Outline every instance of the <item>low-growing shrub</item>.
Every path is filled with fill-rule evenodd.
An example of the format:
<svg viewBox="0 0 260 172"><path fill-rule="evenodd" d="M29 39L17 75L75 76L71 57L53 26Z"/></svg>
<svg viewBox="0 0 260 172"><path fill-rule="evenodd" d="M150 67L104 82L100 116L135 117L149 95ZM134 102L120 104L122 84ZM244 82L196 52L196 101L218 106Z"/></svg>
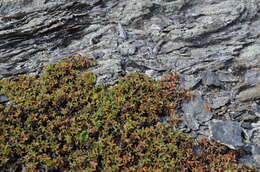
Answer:
<svg viewBox="0 0 260 172"><path fill-rule="evenodd" d="M176 109L185 99L189 98L189 92L178 87L178 75L170 74L160 81L156 81L143 74L134 73L119 79L115 85L108 87L96 86L96 76L85 69L97 64L94 60L79 56L74 56L64 60L58 64L53 64L45 67L43 75L37 76L23 76L0 80L0 93L9 97L12 103L5 106L0 106L0 171L7 171L11 169L15 171L76 171L80 170L91 171L209 171L213 169L220 171L226 170L245 171L252 171L238 165L236 160L240 153L215 143L202 140L197 144L186 134L178 131L175 126L180 119L175 115Z"/></svg>

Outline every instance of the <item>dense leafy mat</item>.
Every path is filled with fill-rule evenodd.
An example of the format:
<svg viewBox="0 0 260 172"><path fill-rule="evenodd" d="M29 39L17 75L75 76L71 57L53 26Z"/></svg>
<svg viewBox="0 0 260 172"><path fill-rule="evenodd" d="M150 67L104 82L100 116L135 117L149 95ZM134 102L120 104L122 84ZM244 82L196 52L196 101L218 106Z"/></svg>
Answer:
<svg viewBox="0 0 260 172"><path fill-rule="evenodd" d="M74 56L64 60L58 64L54 64L46 67L43 74L39 76L22 76L5 79L0 81L0 95L3 94L11 98L12 104L4 106L0 104L0 170L5 171L9 169L16 171L72 171L76 170L95 171L208 171L212 168L218 171L228 170L245 171L254 171L237 165L236 158L242 154L215 143L202 140L196 143L187 135L174 129L179 120L175 115L176 109L181 102L189 98L189 92L178 88L178 75L170 74L160 81L156 81L142 74L133 73L120 79L115 85L110 87L96 86L96 76L92 73L85 70L97 64L94 60L79 56Z"/></svg>

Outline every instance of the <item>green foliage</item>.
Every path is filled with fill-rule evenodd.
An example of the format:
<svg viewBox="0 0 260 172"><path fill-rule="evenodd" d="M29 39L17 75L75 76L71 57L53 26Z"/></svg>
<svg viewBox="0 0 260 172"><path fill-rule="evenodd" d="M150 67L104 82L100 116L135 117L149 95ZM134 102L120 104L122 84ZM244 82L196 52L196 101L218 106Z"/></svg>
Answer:
<svg viewBox="0 0 260 172"><path fill-rule="evenodd" d="M133 73L122 78L112 87L95 86L96 76L92 73L84 70L97 64L94 60L79 56L73 56L59 63L46 67L43 74L39 76L20 76L16 78L5 79L0 81L0 93L9 97L13 103L6 106L0 106L0 170L32 171L41 170L51 171L55 170L62 171L84 170L89 171L196 171L208 171L213 168L219 171L229 170L251 171L237 165L236 160L240 153L228 149L218 144L202 140L198 143L203 151L199 154L194 154L193 149L196 145L189 136L176 130L175 126L179 119L175 115L176 109L181 102L189 97L189 92L178 88L178 76L174 74L169 75L160 81L156 81L142 74ZM163 117L168 117L167 122L159 122Z"/></svg>

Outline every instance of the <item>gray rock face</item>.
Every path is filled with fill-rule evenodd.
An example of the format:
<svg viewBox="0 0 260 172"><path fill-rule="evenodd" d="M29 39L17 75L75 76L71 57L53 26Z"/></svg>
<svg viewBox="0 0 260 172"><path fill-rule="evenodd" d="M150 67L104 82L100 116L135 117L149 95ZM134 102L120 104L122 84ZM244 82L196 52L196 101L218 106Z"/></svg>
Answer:
<svg viewBox="0 0 260 172"><path fill-rule="evenodd" d="M194 89L194 87L196 87L201 80L201 77L196 77L192 75L183 75L181 79L181 84L183 88L188 89Z"/></svg>
<svg viewBox="0 0 260 172"><path fill-rule="evenodd" d="M228 94L224 95L219 95L216 97L212 99L212 101L211 108L216 109L221 107L227 104L228 102L229 104L230 99L230 95Z"/></svg>
<svg viewBox="0 0 260 172"><path fill-rule="evenodd" d="M251 149L252 149L251 152L253 152L253 159L252 163L248 164L250 165L253 164L254 167L259 168L260 168L260 148L255 146L252 146Z"/></svg>
<svg viewBox="0 0 260 172"><path fill-rule="evenodd" d="M209 86L220 86L221 84L219 79L217 75L215 74L217 73L211 72L207 72L209 71L205 72L203 77L202 80L204 85Z"/></svg>
<svg viewBox="0 0 260 172"><path fill-rule="evenodd" d="M258 105L258 104L254 102L252 105L252 108L255 113L256 116L259 117L260 117L260 105Z"/></svg>
<svg viewBox="0 0 260 172"><path fill-rule="evenodd" d="M257 85L251 88L245 89L247 90L242 91L237 95L236 99L239 101L246 101L251 100L260 99L260 84Z"/></svg>
<svg viewBox="0 0 260 172"><path fill-rule="evenodd" d="M212 113L206 110L208 109L204 108L207 107L207 106L199 95L197 96L195 96L190 102L186 103L183 104L184 117L184 121L189 128L193 130L198 130L201 123L202 124L208 121L212 118Z"/></svg>
<svg viewBox="0 0 260 172"><path fill-rule="evenodd" d="M250 138L254 144L254 146L259 147L260 141L260 136L259 138L260 130L260 123L259 121L251 124L253 128L251 130L250 129L248 133L249 133ZM253 155L255 154L253 151Z"/></svg>
<svg viewBox="0 0 260 172"><path fill-rule="evenodd" d="M239 122L227 121L214 120L210 122L209 127L212 135L211 138L218 141L223 144L233 149L240 147L244 145L242 141L242 136L241 138L242 131L242 127L241 129Z"/></svg>
<svg viewBox="0 0 260 172"><path fill-rule="evenodd" d="M212 132L214 139L233 148L245 144L239 136L240 129L247 131L247 144L260 148L259 112L258 107L260 103L260 18L260 0L168 0L61 0L57 1L51 0L1 0L0 8L0 79L6 77L23 73L41 73L42 66L51 63L55 63L67 56L75 54L93 57L98 60L98 66L92 69L97 75L98 84L113 84L119 77L132 72L141 72L158 79L167 72L177 72L182 75L181 80L182 87L194 91L194 97L191 101L184 104L180 112L184 118L183 131L192 131L194 135L210 137ZM215 130L221 126L224 131L232 130L229 140L218 138L222 135ZM250 149L252 155L248 155L252 161L249 165L256 166L253 162L259 160L257 152ZM0 97L0 102L7 101L6 97ZM211 122L218 119L223 122ZM241 123L241 127L237 127L237 123ZM197 92L201 93L198 97Z"/></svg>
<svg viewBox="0 0 260 172"><path fill-rule="evenodd" d="M260 84L260 69L256 70L251 70L246 73L245 78L245 83L248 85Z"/></svg>
<svg viewBox="0 0 260 172"><path fill-rule="evenodd" d="M5 103L9 101L8 97L4 96L1 96L0 94L0 103Z"/></svg>
<svg viewBox="0 0 260 172"><path fill-rule="evenodd" d="M224 82L238 82L239 81L238 77L234 76L232 73L228 72L223 72L221 71L217 73L217 77L219 81Z"/></svg>

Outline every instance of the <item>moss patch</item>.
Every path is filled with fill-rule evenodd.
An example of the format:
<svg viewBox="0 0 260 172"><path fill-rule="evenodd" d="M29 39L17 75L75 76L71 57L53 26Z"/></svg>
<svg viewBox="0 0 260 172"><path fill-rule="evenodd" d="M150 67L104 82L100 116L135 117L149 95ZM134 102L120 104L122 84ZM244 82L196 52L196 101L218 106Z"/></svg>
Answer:
<svg viewBox="0 0 260 172"><path fill-rule="evenodd" d="M172 73L158 82L145 75L134 73L121 78L114 86L107 87L101 86L95 86L96 76L92 73L84 70L96 64L94 60L79 56L74 56L64 60L60 63L47 66L41 76L27 76L23 75L16 78L0 80L0 93L9 97L13 103L7 106L0 106L0 170L33 171L37 170L58 171L84 170L89 171L208 171L212 168L218 171L228 170L253 171L237 165L236 159L240 154L216 143L202 140L197 144L187 135L176 130L175 126L179 119L175 115L176 107L190 96L188 92L178 88L178 76ZM163 117L168 117L167 122L160 122ZM201 151L195 151L195 147Z"/></svg>

